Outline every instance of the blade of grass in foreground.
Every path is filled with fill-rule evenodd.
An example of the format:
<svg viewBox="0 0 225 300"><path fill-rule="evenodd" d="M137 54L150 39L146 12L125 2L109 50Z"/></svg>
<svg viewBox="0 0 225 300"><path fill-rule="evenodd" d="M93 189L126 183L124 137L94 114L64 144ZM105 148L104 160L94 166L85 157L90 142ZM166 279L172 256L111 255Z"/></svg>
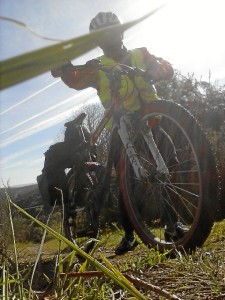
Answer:
<svg viewBox="0 0 225 300"><path fill-rule="evenodd" d="M43 234L39 248L35 263L33 269L30 282L29 296L29 300L31 297L32 289L33 279L34 281L35 272L37 268L39 260L41 256L42 250L46 236L47 230L46 232L46 228L43 233ZM46 224L47 225L49 224L50 220L55 208L55 205L54 205L48 217Z"/></svg>
<svg viewBox="0 0 225 300"><path fill-rule="evenodd" d="M8 193L6 191L6 202L9 215L11 231L12 232L13 244L14 254L14 258L16 270L16 283L19 295L22 300L22 286L18 283L22 282L21 277L21 275L19 271L18 264L18 259L16 243L15 236L14 226L13 221L11 208L10 204L11 200L9 197Z"/></svg>
<svg viewBox="0 0 225 300"><path fill-rule="evenodd" d="M105 37L116 31L126 30L141 22L155 13L163 6L161 6L153 10L141 17L133 21L131 21L121 25L117 25L94 32L51 46L28 53L5 60L0 63L0 90L24 81L25 80L32 78L60 65L67 63L67 62L80 56L97 47L97 42Z"/></svg>
<svg viewBox="0 0 225 300"><path fill-rule="evenodd" d="M128 280L124 280L124 276L122 274L118 278L118 276L120 272L118 271L115 272L115 268L107 268L107 267L103 265L94 258L75 245L63 236L57 232L40 221L36 219L33 217L20 207L11 200L8 194L7 193L7 197L12 205L43 228L44 229L51 233L53 236L62 241L66 244L72 249L76 251L77 253L83 257L93 265L100 270L107 276L124 289L128 291L132 296L136 297L136 299L144 300L148 299L140 293Z"/></svg>

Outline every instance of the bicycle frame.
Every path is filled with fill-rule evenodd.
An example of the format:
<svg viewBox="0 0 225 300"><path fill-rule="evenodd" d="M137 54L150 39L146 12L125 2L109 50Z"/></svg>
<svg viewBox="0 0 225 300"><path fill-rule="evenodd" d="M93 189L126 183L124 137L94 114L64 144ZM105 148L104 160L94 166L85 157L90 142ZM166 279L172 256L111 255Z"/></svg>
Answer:
<svg viewBox="0 0 225 300"><path fill-rule="evenodd" d="M138 180L140 180L147 177L146 172L141 163L138 157L128 129L128 121L127 114L121 106L120 99L118 91L120 86L117 79L120 74L117 69L116 72L112 72L111 90L112 92L112 103L109 109L108 109L95 130L91 135L91 139L90 146L94 146L103 130L111 119L113 120L112 125L112 130L106 165L105 166L104 176L98 190L99 194L99 199L103 199L107 193L110 182L111 172L112 169L115 164L119 163L119 156L115 159L115 149L114 145L119 143L114 143L115 135L117 135L122 143L121 147L123 146L130 161L135 175ZM161 173L170 174L165 163L155 142L151 129L149 129L148 132L141 132L145 141L148 146L150 152L155 161L156 165L156 170ZM88 162L84 162L91 177L93 176L93 182L96 182L96 175L94 171L95 167L91 164L92 159L89 153L90 161ZM84 135L81 128L80 128L82 136L84 137Z"/></svg>
<svg viewBox="0 0 225 300"><path fill-rule="evenodd" d="M147 176L144 169L141 164L136 153L135 148L133 144L129 135L127 126L126 121L126 115L122 115L118 123L113 120L113 129L114 131L116 126L116 128L127 154L129 158L135 174L138 179L144 178ZM144 133L143 136L156 163L157 169L158 172L166 174L170 174L169 173L168 169L160 152L156 144L151 129L148 133ZM120 104L118 94L113 97L112 105L102 119L94 132L91 137L91 143L93 146L96 142L102 131L111 118L113 118L113 113L115 112L115 108Z"/></svg>

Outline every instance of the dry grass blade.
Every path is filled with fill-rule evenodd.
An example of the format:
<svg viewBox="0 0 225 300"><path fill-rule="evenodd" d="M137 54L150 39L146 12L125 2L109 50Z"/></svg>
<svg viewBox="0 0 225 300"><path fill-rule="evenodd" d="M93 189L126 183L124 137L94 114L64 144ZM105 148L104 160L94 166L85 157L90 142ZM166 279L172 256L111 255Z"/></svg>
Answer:
<svg viewBox="0 0 225 300"><path fill-rule="evenodd" d="M134 277L130 275L124 275L127 279L135 285L135 287L140 288L144 288L146 290L150 290L161 296L167 298L165 299L182 300L182 299L177 296L173 294L171 294L164 289L160 288L161 287L156 286Z"/></svg>
<svg viewBox="0 0 225 300"><path fill-rule="evenodd" d="M183 300L177 296L166 291L166 290L159 287L151 284L133 276L126 274L124 274L122 273L124 277L130 281L136 288L141 288L146 290L150 290L161 296L166 297L166 299L179 300ZM64 273L60 273L60 277L64 277L65 276L68 278L72 277L73 278L83 277L84 278L98 277L99 278L105 275L103 274L105 273L98 271L88 271L84 272L74 272Z"/></svg>

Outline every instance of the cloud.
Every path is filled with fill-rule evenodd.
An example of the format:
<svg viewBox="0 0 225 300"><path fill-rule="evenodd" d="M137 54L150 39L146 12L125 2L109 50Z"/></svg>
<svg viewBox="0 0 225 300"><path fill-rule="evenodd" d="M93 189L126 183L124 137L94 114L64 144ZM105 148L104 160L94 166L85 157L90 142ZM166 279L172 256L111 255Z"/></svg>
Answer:
<svg viewBox="0 0 225 300"><path fill-rule="evenodd" d="M60 107L60 106L64 106L65 104L70 102L77 98L79 98L85 95L89 95L90 94L90 90L86 90L82 92L65 100L41 112L23 121L16 124L4 131L0 132L0 136L2 134L4 134L13 130L33 120L48 113L53 110ZM16 106L15 104L14 107Z"/></svg>
<svg viewBox="0 0 225 300"><path fill-rule="evenodd" d="M54 82L41 89L27 97L17 103L13 105L1 112L0 111L0 116L16 108L22 104L23 104L28 101L35 96L36 96L50 87L54 85L60 81L60 79L59 79Z"/></svg>
<svg viewBox="0 0 225 300"><path fill-rule="evenodd" d="M17 161L6 166L2 168L1 167L1 171L5 171L10 169L14 169L16 171L20 168L25 168L27 169L36 165L40 165L40 163L43 163L44 159L44 155L38 155L40 156L33 157L29 157L29 159L26 158L22 160Z"/></svg>
<svg viewBox="0 0 225 300"><path fill-rule="evenodd" d="M1 166L1 171L3 171L14 168L14 169L16 168L20 168L24 167L24 160L20 160L18 161L13 163L2 168Z"/></svg>
<svg viewBox="0 0 225 300"><path fill-rule="evenodd" d="M39 165L42 161L43 163L44 158L43 154L41 157L39 156L35 158L31 158L33 159L31 160L27 162L26 161L27 167L35 166L33 165Z"/></svg>
<svg viewBox="0 0 225 300"><path fill-rule="evenodd" d="M15 142L23 139L43 130L53 126L59 123L67 116L69 116L70 113L71 115L71 109L69 109L53 117L49 118L34 125L24 130L23 130L16 134L4 140L3 141L0 145L0 148L4 147Z"/></svg>
<svg viewBox="0 0 225 300"><path fill-rule="evenodd" d="M0 165L2 165L2 166L9 163L10 162L15 160L19 158L20 157L24 156L24 155L29 153L29 154L34 151L40 148L46 147L47 146L53 142L53 141L54 140L50 139L45 142L31 147L27 147L23 150L22 151L18 151L1 159L1 161Z"/></svg>
<svg viewBox="0 0 225 300"><path fill-rule="evenodd" d="M50 118L44 120L34 125L29 127L10 137L5 139L0 145L0 148L4 147L17 141L24 139L29 136L53 126L63 121L70 116L71 116L71 106L70 108ZM82 103L76 105L74 108L76 110L83 106L84 99L82 97ZM96 96L95 97L90 100L90 101L94 101L95 98L98 99ZM74 98L76 97L78 96L74 96Z"/></svg>

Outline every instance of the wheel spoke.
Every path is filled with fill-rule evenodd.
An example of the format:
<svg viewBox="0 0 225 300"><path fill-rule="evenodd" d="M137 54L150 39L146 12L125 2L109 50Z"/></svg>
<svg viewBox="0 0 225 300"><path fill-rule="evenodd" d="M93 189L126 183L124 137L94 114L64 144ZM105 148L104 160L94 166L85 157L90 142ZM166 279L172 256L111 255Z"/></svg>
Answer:
<svg viewBox="0 0 225 300"><path fill-rule="evenodd" d="M125 188L123 192L127 210L131 221L136 231L144 243L157 247L163 251L166 247L170 249L175 244L184 248L189 246L194 247L202 244L207 237L213 224L213 214L208 214L209 206L213 213L215 208L212 202L213 198L213 193L209 197L208 190L203 187L208 187L212 184L207 176L209 165L216 172L216 166L212 164L213 156L209 148L209 145L203 133L197 123L189 113L181 107L168 101L157 101L149 105L149 110L140 121L144 125L139 128L144 128L146 136L146 121L152 117L162 115L161 126L164 130L157 128L152 132L159 151L169 171L169 174L160 173L148 147L140 132L134 137L133 142L140 162L145 171L148 176L140 180L135 178L130 162L126 157L125 164L125 170L123 179ZM175 225L178 221L184 224L187 229L184 234L172 241L168 242L165 229ZM195 236L195 232L198 232L198 240Z"/></svg>

